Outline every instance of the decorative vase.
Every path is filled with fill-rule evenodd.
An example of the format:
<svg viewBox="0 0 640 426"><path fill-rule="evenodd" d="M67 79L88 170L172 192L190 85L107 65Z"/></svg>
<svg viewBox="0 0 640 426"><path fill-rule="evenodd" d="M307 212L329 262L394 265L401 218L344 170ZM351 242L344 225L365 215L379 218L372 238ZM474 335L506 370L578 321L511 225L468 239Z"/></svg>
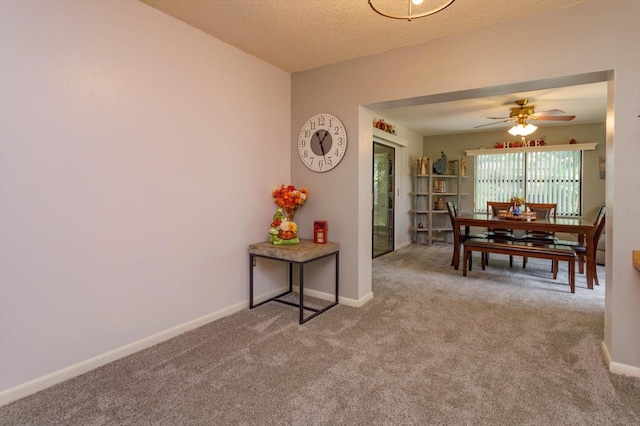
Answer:
<svg viewBox="0 0 640 426"><path fill-rule="evenodd" d="M288 209L290 210L285 209L285 211L286 219L290 222L294 222L294 218L296 211L293 209Z"/></svg>
<svg viewBox="0 0 640 426"><path fill-rule="evenodd" d="M516 204L514 203L513 211L513 215L515 216L519 216L522 214L523 210L522 205L520 204Z"/></svg>
<svg viewBox="0 0 640 426"><path fill-rule="evenodd" d="M298 244L299 240L297 236L297 226L292 220L295 213L293 210L286 211L279 207L273 217L273 219L269 233L269 240L272 244L279 245L287 245Z"/></svg>

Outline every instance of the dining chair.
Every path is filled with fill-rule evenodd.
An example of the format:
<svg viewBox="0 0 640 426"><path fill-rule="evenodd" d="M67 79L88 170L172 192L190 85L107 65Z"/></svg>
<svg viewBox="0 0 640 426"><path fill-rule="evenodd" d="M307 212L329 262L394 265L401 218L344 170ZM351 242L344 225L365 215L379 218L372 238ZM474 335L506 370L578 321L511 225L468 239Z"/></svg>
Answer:
<svg viewBox="0 0 640 426"><path fill-rule="evenodd" d="M527 212L534 212L536 215L536 219L543 219L556 218L557 207L557 203L526 203L525 207ZM519 239L527 242L545 244L554 244L557 240L554 232L534 231L528 231ZM527 258L523 257L523 268L525 268L527 263ZM552 270L557 267L557 262L552 263Z"/></svg>
<svg viewBox="0 0 640 426"><path fill-rule="evenodd" d="M513 229L503 228L487 228L487 238L497 240L502 240L513 241L517 239L513 233ZM487 214L495 217L499 215L499 211L504 210L508 211L513 208L513 204L509 202L505 202L487 201ZM513 256L509 255L510 266L513 267ZM487 253L486 262L488 265L488 255Z"/></svg>
<svg viewBox="0 0 640 426"><path fill-rule="evenodd" d="M536 214L536 219L547 219L551 218L556 219L557 215L557 203L527 203L525 206L527 212L532 212ZM521 239L530 240L539 240L543 242L553 243L555 239L555 232L529 231L522 236Z"/></svg>
<svg viewBox="0 0 640 426"><path fill-rule="evenodd" d="M510 240L514 240L516 239L512 229L500 228L488 228L488 236L493 239ZM496 217L499 215L499 211L512 209L512 204L508 202L497 202L487 201L487 214Z"/></svg>
<svg viewBox="0 0 640 426"><path fill-rule="evenodd" d="M513 206L514 205L510 202L505 202L487 201L487 213L490 214L494 216L498 216L499 211L503 210L507 211L512 210Z"/></svg>
<svg viewBox="0 0 640 426"><path fill-rule="evenodd" d="M606 206L601 206L598 211L594 220L595 231L594 233L593 240L582 243L573 241L557 240L555 244L560 245L571 246L576 254L578 261L579 269L579 273L584 273L584 264L590 262L594 267L594 281L596 285L599 285L597 274L596 261L596 248L604 229L606 221ZM586 259L587 244L593 244L593 254L590 259Z"/></svg>
<svg viewBox="0 0 640 426"><path fill-rule="evenodd" d="M470 234L470 226L465 226L464 233L459 233L459 238L460 248L464 242L472 238L487 239L487 233L477 234ZM447 201L445 204L451 221L452 227L456 225L454 219L458 215L458 211L456 206L452 201ZM454 266L454 256L452 256L451 266Z"/></svg>

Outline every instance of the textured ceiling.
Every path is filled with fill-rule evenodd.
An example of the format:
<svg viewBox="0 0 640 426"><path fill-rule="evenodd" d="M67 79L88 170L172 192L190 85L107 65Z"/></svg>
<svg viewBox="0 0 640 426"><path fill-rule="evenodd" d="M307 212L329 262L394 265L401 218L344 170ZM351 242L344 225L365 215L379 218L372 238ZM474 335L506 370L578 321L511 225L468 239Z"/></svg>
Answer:
<svg viewBox="0 0 640 426"><path fill-rule="evenodd" d="M607 82L598 82L532 91L522 91L494 96L389 108L376 108L376 112L388 122L400 125L424 136L492 131L509 130L515 123L489 119L486 117L509 117L510 108L517 107L515 99L529 99L529 106L534 105L537 112L559 109L570 115L577 116L573 121L530 121L539 127L536 136L542 136L546 127L596 123L603 123L606 119ZM480 128L475 126L486 126Z"/></svg>
<svg viewBox="0 0 640 426"><path fill-rule="evenodd" d="M269 63L292 73L424 42L434 39L536 14L581 3L587 0L458 0L438 14L410 21L385 18L374 12L366 0L140 0L149 5ZM409 0L373 0L376 6L390 12L405 14ZM435 8L443 4L445 0L425 0L420 7L414 6L414 13Z"/></svg>
<svg viewBox="0 0 640 426"><path fill-rule="evenodd" d="M139 0L250 54L284 70L293 73L411 45L556 9L568 7L590 0L458 0L442 11L434 15L410 21L385 18L373 11L366 0ZM536 110L559 109L578 117L572 122L535 122L547 126L603 122L606 114L606 83L597 83L546 90L522 92L496 96L430 104L393 107L382 105L372 108L390 122L403 126L425 136L466 132L499 130L510 128L507 123L475 129L475 126L492 122L485 117L506 115L515 100L526 97L538 106ZM392 13L405 14L409 0L373 0L376 6ZM420 8L414 6L413 13L436 8L443 4L445 0L425 0Z"/></svg>

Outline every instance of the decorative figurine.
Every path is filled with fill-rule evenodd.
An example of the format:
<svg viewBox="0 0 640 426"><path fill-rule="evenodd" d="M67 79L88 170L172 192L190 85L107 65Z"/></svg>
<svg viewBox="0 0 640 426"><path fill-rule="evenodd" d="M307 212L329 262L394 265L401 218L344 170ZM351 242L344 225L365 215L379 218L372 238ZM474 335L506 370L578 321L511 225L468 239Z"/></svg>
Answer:
<svg viewBox="0 0 640 426"><path fill-rule="evenodd" d="M461 158L460 163L460 172L461 176L466 176L466 158Z"/></svg>
<svg viewBox="0 0 640 426"><path fill-rule="evenodd" d="M420 174L422 175L426 175L427 173L427 164L428 160L427 157L423 156L421 156L419 157L420 169Z"/></svg>
<svg viewBox="0 0 640 426"><path fill-rule="evenodd" d="M442 175L446 174L447 164L447 158L443 151L441 153L441 158L435 162L434 161L433 167L433 171L435 174Z"/></svg>

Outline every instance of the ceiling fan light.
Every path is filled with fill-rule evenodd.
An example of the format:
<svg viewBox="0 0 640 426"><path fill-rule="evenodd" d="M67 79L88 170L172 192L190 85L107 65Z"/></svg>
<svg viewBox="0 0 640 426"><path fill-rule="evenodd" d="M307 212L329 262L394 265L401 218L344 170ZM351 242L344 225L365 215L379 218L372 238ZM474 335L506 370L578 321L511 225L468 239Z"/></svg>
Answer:
<svg viewBox="0 0 640 426"><path fill-rule="evenodd" d="M369 4L374 11L382 16L394 19L401 19L410 21L413 19L429 16L441 11L450 5L456 0L440 0L441 5L430 10L414 14L412 11L412 5L419 5L423 3L423 0L396 0L398 5L406 4L408 9L408 14L404 15L384 11L381 7L375 5L374 2L379 0L368 0Z"/></svg>
<svg viewBox="0 0 640 426"><path fill-rule="evenodd" d="M529 135L537 130L537 126L530 124L522 125L524 124L518 124L514 126L508 131L511 135L516 136L525 136Z"/></svg>

